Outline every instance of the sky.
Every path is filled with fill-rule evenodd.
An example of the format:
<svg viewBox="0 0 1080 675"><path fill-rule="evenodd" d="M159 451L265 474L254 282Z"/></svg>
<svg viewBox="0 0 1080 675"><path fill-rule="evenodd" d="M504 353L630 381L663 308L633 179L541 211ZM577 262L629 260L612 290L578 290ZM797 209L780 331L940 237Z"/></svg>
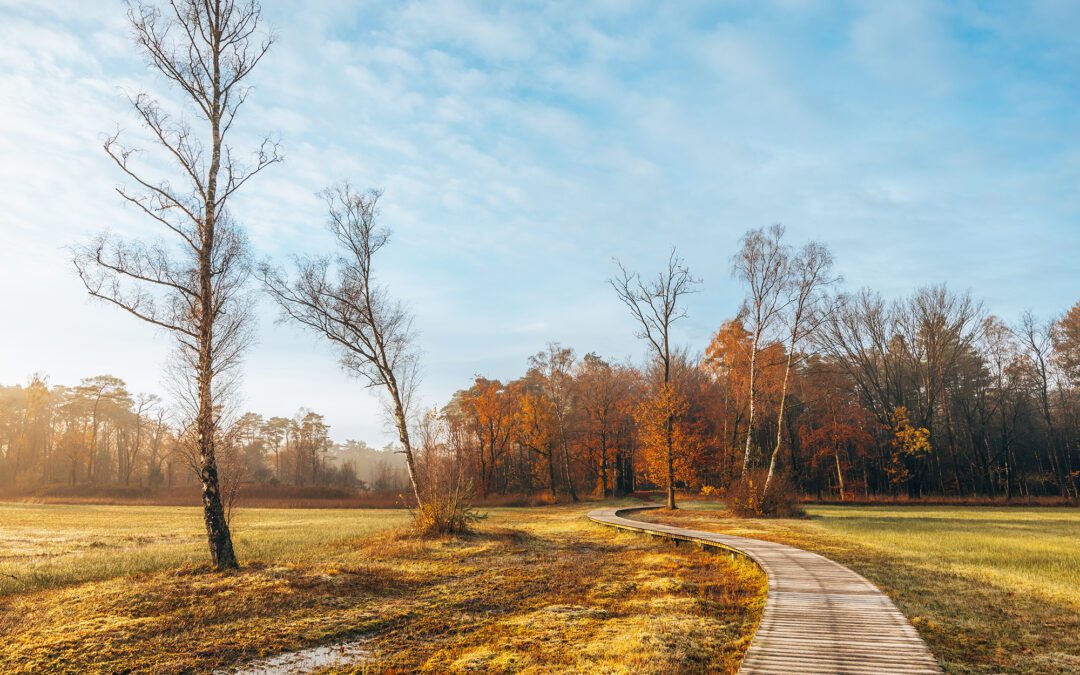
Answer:
<svg viewBox="0 0 1080 675"><path fill-rule="evenodd" d="M640 272L657 272L674 245L702 283L675 335L679 344L700 352L721 322L737 313L743 292L730 275L730 261L742 232L780 221L793 245L815 238L831 247L847 288L871 287L891 299L935 282L970 291L994 313L1013 321L1026 308L1049 318L1080 298L1080 2L765 1L759 2L387 2L266 0L262 9L277 41L251 78L252 89L231 142L241 152L267 133L280 139L286 160L253 180L233 201L233 214L246 229L257 258L277 261L330 250L320 189L341 180L383 189L382 218L394 235L379 264L383 281L414 311L423 357L422 401L437 406L477 375L505 379L521 375L529 357L553 341L618 360L645 358L631 318L605 281L614 273L613 256ZM156 231L113 191L124 180L102 151L103 136L118 129L136 142L142 136L124 93L150 91L171 105L177 100L133 47L120 1L0 1L0 382L23 383L36 371L60 385L105 372L123 378L133 391L161 392L169 337L87 297L71 266L67 248L104 230L146 238ZM333 437L381 445L393 439L374 395L339 370L333 353L313 335L276 322L276 309L262 300L257 311L259 340L246 357L243 406L266 415L291 415L302 405L325 415ZM144 145L151 168L161 158Z"/></svg>

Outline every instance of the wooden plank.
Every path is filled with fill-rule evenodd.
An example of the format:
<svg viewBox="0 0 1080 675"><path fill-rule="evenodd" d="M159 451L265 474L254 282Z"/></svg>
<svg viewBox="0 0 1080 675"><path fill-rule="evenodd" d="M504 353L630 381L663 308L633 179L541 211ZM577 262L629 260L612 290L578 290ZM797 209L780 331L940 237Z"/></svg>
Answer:
<svg viewBox="0 0 1080 675"><path fill-rule="evenodd" d="M869 581L852 570L818 554L772 542L625 519L621 514L657 507L617 508L596 509L587 515L592 521L623 529L694 543L745 557L757 564L767 574L769 590L762 617L739 672L757 675L772 673L849 673L853 675L885 673L942 673L940 667L919 635L890 599Z"/></svg>

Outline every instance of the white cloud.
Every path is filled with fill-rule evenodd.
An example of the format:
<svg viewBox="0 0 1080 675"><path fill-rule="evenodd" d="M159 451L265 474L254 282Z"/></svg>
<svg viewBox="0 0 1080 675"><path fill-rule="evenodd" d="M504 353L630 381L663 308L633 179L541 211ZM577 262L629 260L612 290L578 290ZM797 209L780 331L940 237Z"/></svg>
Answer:
<svg viewBox="0 0 1080 675"><path fill-rule="evenodd" d="M1035 5L1030 17L1004 16L973 5L856 3L849 9L778 0L770 5L585 3L492 6L469 2L357 3L342 1L303 5L267 0L265 16L274 23L279 40L254 77L255 92L233 140L241 153L266 132L281 134L287 161L261 175L233 204L259 254L281 258L328 248L318 190L339 179L386 188L383 214L396 233L384 261L384 278L416 311L427 358L425 397L439 402L478 372L506 378L522 372L526 357L551 340L617 357L643 353L629 321L605 284L612 254L645 271L659 266L668 246L676 243L705 283L680 331L681 340L700 346L720 320L736 310L740 293L727 274L728 256L741 231L780 219L796 237L818 237L832 244L849 283L896 293L943 278L988 296L1004 315L1030 304L1045 314L1071 304L1078 273L1069 253L1080 246L1079 155L1069 139L1080 137L1073 76L1077 43L1067 31L1073 3ZM61 247L97 230L146 231L146 225L110 191L121 179L100 150L101 135L120 124L138 140L137 126L118 90L161 89L127 41L122 8L106 3L14 4L0 0L0 150L5 209L0 214L0 314L32 328L0 332L0 353L20 356L0 362L0 382L19 381L35 369L48 369L59 382L110 370L140 389L156 389L164 348L144 326L85 300ZM312 337L273 323L273 311L263 308L260 344L248 359L248 404L267 414L288 414L302 404L326 413L336 435L386 439L373 398L339 374L332 358ZM986 44L957 41L957 23L985 33Z"/></svg>

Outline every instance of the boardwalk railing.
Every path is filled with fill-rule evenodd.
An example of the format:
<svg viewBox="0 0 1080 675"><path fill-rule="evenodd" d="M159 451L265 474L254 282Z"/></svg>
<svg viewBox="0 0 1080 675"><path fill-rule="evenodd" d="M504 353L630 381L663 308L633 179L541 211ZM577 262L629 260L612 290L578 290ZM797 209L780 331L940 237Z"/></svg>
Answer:
<svg viewBox="0 0 1080 675"><path fill-rule="evenodd" d="M849 673L854 674L915 673L942 673L941 669L916 631L889 598L861 575L820 555L782 544L737 536L714 533L628 519L623 514L653 507L607 508L591 511L587 516L597 523L696 544L747 557L767 574L769 591L761 621L742 664L740 673Z"/></svg>

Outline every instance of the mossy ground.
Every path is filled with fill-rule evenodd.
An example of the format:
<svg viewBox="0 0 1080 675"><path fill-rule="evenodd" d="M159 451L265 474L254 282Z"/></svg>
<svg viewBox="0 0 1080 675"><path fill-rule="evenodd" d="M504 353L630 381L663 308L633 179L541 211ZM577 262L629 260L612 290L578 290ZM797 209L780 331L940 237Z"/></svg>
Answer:
<svg viewBox="0 0 1080 675"><path fill-rule="evenodd" d="M734 672L740 662L764 603L765 580L756 568L727 558L608 529L584 520L585 506L494 510L475 535L435 540L418 540L400 530L403 514L368 512L277 512L243 515L250 527L238 527L238 539L250 538L249 552L239 573L216 573L171 551L154 564L125 569L121 560L133 550L151 560L157 537L172 526L153 529L148 520L133 544L131 530L119 525L111 542L107 519L78 530L78 511L59 511L58 531L98 537L97 571L89 582L74 572L65 578L54 565L37 585L0 596L0 672L201 671L234 666L264 655L367 637L368 659L339 669L359 672L462 671L499 672ZM288 529L293 518L303 524L291 530L305 543L293 546L268 529L258 530L259 514ZM66 568L77 570L79 553L71 553L65 533L57 543ZM41 535L36 546L40 565L50 561ZM49 532L48 510L38 514L38 533ZM117 574L107 574L109 553L116 554ZM341 513L363 522L352 532ZM146 511L131 518L154 518Z"/></svg>
<svg viewBox="0 0 1080 675"><path fill-rule="evenodd" d="M886 592L913 623L947 671L967 673L1027 672L1032 673L1080 673L1080 509L1065 507L1044 508L919 506L809 506L809 519L771 520L729 518L720 504L686 502L678 512L641 512L634 517L693 528L772 540L819 552L860 572Z"/></svg>

